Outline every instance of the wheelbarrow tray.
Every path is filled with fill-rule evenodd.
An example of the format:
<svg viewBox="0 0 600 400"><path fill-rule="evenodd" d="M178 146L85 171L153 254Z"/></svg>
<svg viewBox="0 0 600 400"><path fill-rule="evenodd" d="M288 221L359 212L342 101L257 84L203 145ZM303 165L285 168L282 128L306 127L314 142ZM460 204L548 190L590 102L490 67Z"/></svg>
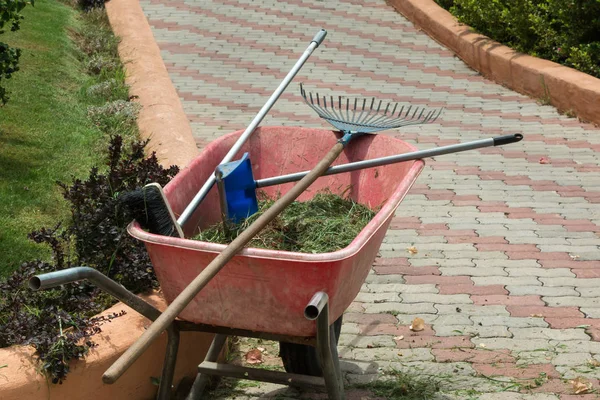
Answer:
<svg viewBox="0 0 600 400"><path fill-rule="evenodd" d="M191 322L291 336L315 336L315 324L303 316L304 307L316 292L325 291L330 297L330 324L340 317L356 296L367 276L396 209L422 170L424 163L418 160L322 177L297 199L304 202L323 190L347 195L357 202L379 211L348 247L335 252L312 254L252 248L246 248L233 258L209 283L180 314L180 318ZM340 134L328 130L293 127L263 127L257 129L239 153L249 152L256 180L311 169L335 143ZM130 234L145 243L165 298L170 303L227 245L156 235L145 231L134 221L128 228ZM220 137L212 142L163 189L176 216L182 212L243 131L239 131ZM363 136L353 140L335 165L414 151L416 148L400 140L380 134ZM186 238L221 220L218 194L215 186L184 228ZM262 188L270 197L285 193L294 183Z"/></svg>

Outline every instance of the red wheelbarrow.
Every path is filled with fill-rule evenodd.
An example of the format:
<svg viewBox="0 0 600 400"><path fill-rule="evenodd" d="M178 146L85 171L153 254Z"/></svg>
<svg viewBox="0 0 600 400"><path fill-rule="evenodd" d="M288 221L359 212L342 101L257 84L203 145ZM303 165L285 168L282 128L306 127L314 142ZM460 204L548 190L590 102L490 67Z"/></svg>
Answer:
<svg viewBox="0 0 600 400"><path fill-rule="evenodd" d="M308 200L321 190L348 195L355 201L380 211L347 248L331 253L309 254L251 248L244 249L199 293L180 315L181 319L196 324L215 326L238 331L220 333L273 339L281 342L281 354L288 374L214 364L224 338L217 334L212 351L200 366L200 372L285 383L324 386L324 379L313 376L322 374L341 388L341 378L334 341L319 339L332 328L331 339L338 337L342 314L358 293L376 256L394 212L423 168L423 161L412 161L319 178L298 200ZM253 172L258 179L310 169L338 139L336 134L328 130L291 127L264 127L258 129L241 151L249 153L253 161ZM166 300L170 302L227 246L217 244L152 234L142 230L135 221L128 229L131 235L145 242ZM215 140L184 170L165 187L165 194L175 214L181 213L192 199L196 191L214 170L241 133L235 132ZM381 135L369 136L356 138L336 162L340 164L414 151L414 147L400 140ZM221 220L218 190L212 190L187 225L186 238L198 231ZM264 188L269 197L285 192L293 183ZM317 352L310 345L319 347L320 342L324 348ZM325 329L319 330L319 320Z"/></svg>
<svg viewBox="0 0 600 400"><path fill-rule="evenodd" d="M343 399L343 384L336 347L340 331L343 313L358 293L369 272L395 211L424 166L422 159L320 177L297 200L308 200L322 190L348 195L355 201L379 211L347 248L330 253L310 254L247 248L238 253L200 292L169 327L167 349L158 396L162 400L170 398L180 331L191 330L217 333L186 399L199 399L211 375L226 376L300 386L325 387L330 399ZM258 179L272 177L309 169L338 141L339 135L329 130L292 127L263 127L258 129L239 152L248 152L253 161L253 172ZM135 220L128 228L129 233L145 243L165 298L169 303L227 246L217 244L154 234L144 231ZM165 196L176 215L182 212L240 135L241 131L223 136L209 144L199 156L164 188ZM245 336L279 341L282 359L287 372L271 371L216 363L227 336ZM97 271L86 267L77 267L34 277L30 283L33 289L42 289L86 278L153 321L159 317L159 311ZM414 147L400 140L382 135L366 135L354 139L335 162L342 164L416 151ZM185 237L191 237L195 232L221 220L220 200L215 186L185 226ZM262 189L271 197L286 192L294 183L287 183Z"/></svg>

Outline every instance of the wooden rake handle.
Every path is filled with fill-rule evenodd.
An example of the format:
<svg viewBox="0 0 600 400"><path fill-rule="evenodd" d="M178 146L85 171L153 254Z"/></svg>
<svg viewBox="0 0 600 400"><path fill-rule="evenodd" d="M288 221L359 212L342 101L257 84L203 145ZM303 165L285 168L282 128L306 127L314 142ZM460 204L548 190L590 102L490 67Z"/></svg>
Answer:
<svg viewBox="0 0 600 400"><path fill-rule="evenodd" d="M114 383L139 357L151 344L176 318L191 301L228 262L268 224L299 196L317 179L322 176L325 172L341 153L345 147L344 143L338 142L316 166L302 179L283 196L279 199L263 214L259 217L221 252L176 298L165 310L149 327L136 342L123 353L109 368L103 375L103 382L110 384Z"/></svg>

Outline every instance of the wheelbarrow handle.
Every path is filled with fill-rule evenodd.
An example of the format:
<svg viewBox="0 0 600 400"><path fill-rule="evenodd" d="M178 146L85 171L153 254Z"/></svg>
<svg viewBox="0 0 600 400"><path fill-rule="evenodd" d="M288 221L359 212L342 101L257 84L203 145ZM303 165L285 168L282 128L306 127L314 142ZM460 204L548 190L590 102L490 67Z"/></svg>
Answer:
<svg viewBox="0 0 600 400"><path fill-rule="evenodd" d="M504 145L517 142L523 139L523 135L519 134L513 134L502 136L445 146L390 156L344 164L329 168L323 175L331 175L396 163L410 161L470 150L487 147ZM285 175L257 180L255 182L255 187L259 188L298 181L308 174L309 170Z"/></svg>
<svg viewBox="0 0 600 400"><path fill-rule="evenodd" d="M327 33L326 29L320 29L312 40L310 44L296 63L264 105L223 159L220 164L228 163L234 158L247 140L258 126L281 95L299 71L315 49L322 43ZM209 192L216 181L216 177L213 172L177 220L178 226L184 226L196 210L199 205Z"/></svg>

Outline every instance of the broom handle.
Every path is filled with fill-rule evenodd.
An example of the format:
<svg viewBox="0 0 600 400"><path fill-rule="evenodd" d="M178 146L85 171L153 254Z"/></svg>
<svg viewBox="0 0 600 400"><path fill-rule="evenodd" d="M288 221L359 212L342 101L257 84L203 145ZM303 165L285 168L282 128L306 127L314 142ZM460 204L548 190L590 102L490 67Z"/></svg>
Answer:
<svg viewBox="0 0 600 400"><path fill-rule="evenodd" d="M322 175L324 176L354 171L356 170L409 161L426 158L481 148L501 145L518 142L524 137L520 134L511 134L497 137L450 145L412 152L366 160L343 164L331 167ZM308 174L310 171L303 171L279 176L261 179L255 181L255 187L259 188L298 181Z"/></svg>
<svg viewBox="0 0 600 400"><path fill-rule="evenodd" d="M342 152L347 142L339 141L313 169L283 196L279 199L263 214L259 217L234 240L187 286L165 310L149 327L136 342L123 353L103 375L103 381L109 384L115 382L175 319L191 301L226 264L257 234L312 184L317 179L323 174Z"/></svg>
<svg viewBox="0 0 600 400"><path fill-rule="evenodd" d="M222 164L230 162L264 118L277 100L287 87L312 53L323 41L327 33L326 29L321 29L314 37L306 50L274 92L233 146L223 159L220 164ZM180 226L184 226L188 221L199 205L206 196L216 181L214 171L177 220L177 222Z"/></svg>

